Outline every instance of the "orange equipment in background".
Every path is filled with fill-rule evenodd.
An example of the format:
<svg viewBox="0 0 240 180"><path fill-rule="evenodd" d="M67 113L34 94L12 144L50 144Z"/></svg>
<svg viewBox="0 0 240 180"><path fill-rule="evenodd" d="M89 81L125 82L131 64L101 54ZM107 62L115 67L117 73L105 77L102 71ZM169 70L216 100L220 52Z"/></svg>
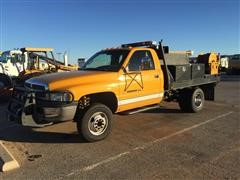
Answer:
<svg viewBox="0 0 240 180"><path fill-rule="evenodd" d="M206 53L208 54L203 54L198 56L197 59L197 63L201 63L205 64L205 73L208 74L214 75L219 73L219 69L220 59L218 54L214 53Z"/></svg>

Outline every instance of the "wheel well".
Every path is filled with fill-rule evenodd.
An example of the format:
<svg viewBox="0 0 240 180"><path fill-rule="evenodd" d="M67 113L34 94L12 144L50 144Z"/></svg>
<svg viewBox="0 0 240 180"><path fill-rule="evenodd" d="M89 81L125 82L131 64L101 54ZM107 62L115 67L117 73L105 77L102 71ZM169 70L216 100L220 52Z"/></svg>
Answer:
<svg viewBox="0 0 240 180"><path fill-rule="evenodd" d="M181 95L180 93L188 91L191 91L195 89L200 88L204 93L205 100L207 100L214 101L215 99L215 89L216 83L211 83L213 84L208 84L204 85L191 87L192 88L183 89L179 91L179 95Z"/></svg>
<svg viewBox="0 0 240 180"><path fill-rule="evenodd" d="M86 95L80 98L79 102L80 106L82 102L81 102L83 99L85 107L86 106L90 106L88 105L95 103L100 103L105 105L114 113L117 109L118 102L117 101L116 95L112 92L102 92L104 93L100 93L90 94Z"/></svg>
<svg viewBox="0 0 240 180"><path fill-rule="evenodd" d="M178 90L178 96L177 101L179 101L182 97L183 96L187 94L188 93L193 93L194 90L198 88L202 89L202 87L196 86L191 86L193 87L189 87Z"/></svg>
<svg viewBox="0 0 240 180"><path fill-rule="evenodd" d="M101 93L91 94L89 95L90 99L90 102L93 103L101 103L105 105L110 108L113 113L117 110L117 108L118 104L117 99L114 93L110 92L103 92L105 93Z"/></svg>

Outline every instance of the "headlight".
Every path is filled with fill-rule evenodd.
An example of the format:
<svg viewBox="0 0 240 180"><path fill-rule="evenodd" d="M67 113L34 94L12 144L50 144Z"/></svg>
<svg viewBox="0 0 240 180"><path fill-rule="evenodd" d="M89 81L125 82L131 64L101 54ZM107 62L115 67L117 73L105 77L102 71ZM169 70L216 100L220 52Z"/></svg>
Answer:
<svg viewBox="0 0 240 180"><path fill-rule="evenodd" d="M43 92L39 93L40 92L36 93L36 99L42 100L44 101L48 101L61 102L68 103L72 102L74 98L73 99L73 95L69 92L65 92L67 91L63 92L57 92L41 93Z"/></svg>
<svg viewBox="0 0 240 180"><path fill-rule="evenodd" d="M53 92L55 93L50 93L50 95L49 100L52 101L67 102L71 102L73 99L73 97L71 93L67 92Z"/></svg>

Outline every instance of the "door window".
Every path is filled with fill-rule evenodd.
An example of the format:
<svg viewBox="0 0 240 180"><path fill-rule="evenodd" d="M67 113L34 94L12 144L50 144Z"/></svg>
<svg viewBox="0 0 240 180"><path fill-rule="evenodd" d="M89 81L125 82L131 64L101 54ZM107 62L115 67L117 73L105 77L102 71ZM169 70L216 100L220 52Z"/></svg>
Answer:
<svg viewBox="0 0 240 180"><path fill-rule="evenodd" d="M140 71L149 70L153 70L155 69L153 59L151 54L150 51L136 51L132 56L129 61L127 68L128 71Z"/></svg>

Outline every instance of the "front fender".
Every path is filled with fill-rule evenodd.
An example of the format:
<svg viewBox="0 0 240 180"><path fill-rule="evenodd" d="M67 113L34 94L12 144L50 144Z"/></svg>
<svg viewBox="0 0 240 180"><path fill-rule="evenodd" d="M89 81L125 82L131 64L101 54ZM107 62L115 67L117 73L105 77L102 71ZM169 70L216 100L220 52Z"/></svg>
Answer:
<svg viewBox="0 0 240 180"><path fill-rule="evenodd" d="M68 91L69 91L73 94L74 98L74 101L77 101L82 97L86 95L93 94L108 92L114 93L117 98L118 90L118 86L114 84L106 84L104 85L99 86L95 85L91 85L77 86L69 88Z"/></svg>

